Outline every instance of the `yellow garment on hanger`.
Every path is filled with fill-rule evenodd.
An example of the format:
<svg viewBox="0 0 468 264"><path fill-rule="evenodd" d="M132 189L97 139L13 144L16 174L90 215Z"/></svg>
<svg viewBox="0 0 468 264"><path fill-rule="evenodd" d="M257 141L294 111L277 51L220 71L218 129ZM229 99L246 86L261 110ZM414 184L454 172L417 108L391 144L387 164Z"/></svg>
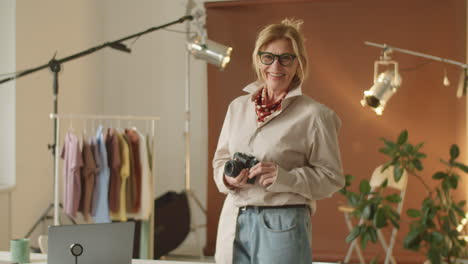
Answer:
<svg viewBox="0 0 468 264"><path fill-rule="evenodd" d="M130 175L130 164L129 151L129 147L127 143L123 137L121 133L116 133L118 138L121 149L121 168L120 172L121 180L120 193L119 206L119 210L115 213L110 213L113 220L123 221L127 221L126 206L126 185L128 178Z"/></svg>

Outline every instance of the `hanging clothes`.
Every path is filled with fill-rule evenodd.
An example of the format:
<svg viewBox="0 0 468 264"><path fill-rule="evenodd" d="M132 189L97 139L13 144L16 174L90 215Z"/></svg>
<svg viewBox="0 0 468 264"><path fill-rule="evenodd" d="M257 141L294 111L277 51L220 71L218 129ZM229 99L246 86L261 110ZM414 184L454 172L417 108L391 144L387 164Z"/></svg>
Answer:
<svg viewBox="0 0 468 264"><path fill-rule="evenodd" d="M138 133L140 141L140 158L142 171L141 192L141 203L140 207L139 214L140 219L145 220L149 220L152 211L152 207L154 202L154 191L153 178L152 174L151 165L152 161L150 157L150 148L147 147L149 143L146 139L144 135L138 131L135 131Z"/></svg>
<svg viewBox="0 0 468 264"><path fill-rule="evenodd" d="M107 223L111 222L109 214L108 192L109 188L109 184L110 172L107 161L108 160L106 147L105 143L106 141L103 131L103 127L100 125L97 131L96 138L97 144L99 148L100 160L100 170L97 179L95 183L93 205L95 209L93 217L95 223Z"/></svg>
<svg viewBox="0 0 468 264"><path fill-rule="evenodd" d="M123 137L121 133L116 132L115 134L118 140L120 148L120 157L121 165L119 174L120 176L120 183L121 181L119 192L119 208L115 215L114 220L121 221L127 221L126 206L126 194L128 182L128 178L130 174L130 164L129 151L129 147L127 143Z"/></svg>
<svg viewBox="0 0 468 264"><path fill-rule="evenodd" d="M108 189L109 199L109 208L111 212L118 214L119 211L120 201L121 177L120 173L122 164L121 151L122 148L118 138L118 132L112 128L108 128L107 131L106 144L106 148L108 155L108 165L110 169L109 190Z"/></svg>
<svg viewBox="0 0 468 264"><path fill-rule="evenodd" d="M146 148L148 160L149 167L152 172L153 169L153 150L152 146L154 146L154 138L147 134L146 137Z"/></svg>
<svg viewBox="0 0 468 264"><path fill-rule="evenodd" d="M152 208L154 205L154 196L153 175L151 171L152 165L152 148L153 144L152 139L148 136L147 138L135 128L132 128L137 132L139 136L140 142L140 158L142 171L141 194L140 193L141 201L140 209L137 214L137 218L142 220L141 228L140 245L140 258L148 258L150 254L149 255L149 250L154 250L149 248L149 244L151 240L150 235L152 235L150 231L153 223L149 220L152 212Z"/></svg>
<svg viewBox="0 0 468 264"><path fill-rule="evenodd" d="M140 175L140 182L139 184L140 188L137 192L137 199L139 202L139 208L133 213L128 213L127 211L127 216L140 220L148 220L150 216L153 203L152 195L153 185L153 177L151 171L149 167L147 146L145 136L139 132L135 127L131 129L132 138L134 139L138 138L138 152L134 152L135 167L137 167L135 175ZM140 162L136 162L137 159ZM141 173L137 173L138 170Z"/></svg>
<svg viewBox="0 0 468 264"><path fill-rule="evenodd" d="M123 133L122 136L125 140L125 141L128 145L129 153L128 153L130 160L130 173L128 177L127 184L127 191L125 195L127 200L127 204L126 202L127 208L126 207L127 213L134 213L135 211L135 205L138 194L137 191L136 179L135 170L135 161L133 149L133 146L129 137L127 133Z"/></svg>
<svg viewBox="0 0 468 264"><path fill-rule="evenodd" d="M97 169L96 163L93 152L94 145L93 138L86 142L86 139L83 139L83 143L82 152L83 157L82 177L81 187L82 187L81 193L81 197L79 210L83 215L85 221L88 221L90 216L92 199Z"/></svg>
<svg viewBox="0 0 468 264"><path fill-rule="evenodd" d="M97 194L96 187L98 180L98 176L99 176L102 165L101 155L99 149L99 145L95 136L90 140L92 141L91 146L91 148L95 162L96 166L94 183L93 190L91 197L92 197L90 203L90 215L93 216L95 215L96 207L96 203L94 203Z"/></svg>
<svg viewBox="0 0 468 264"><path fill-rule="evenodd" d="M69 217L76 218L78 212L82 213L84 220L89 222L90 218L96 223L109 223L113 220L110 216L116 214L115 221L135 221L141 224L140 230L135 230L134 253L135 258L148 258L150 250L149 245L154 239L150 229L153 224L150 220L154 199L154 189L153 180L154 176L151 171L152 163L152 139L149 134L145 136L135 128L128 128L121 131L121 138L116 134L120 134L112 129L105 129L100 125L96 131L96 137L85 138L81 141L71 132L66 134L59 158L63 158L63 199L64 211ZM133 118L117 116L87 115L53 115L57 119L127 120L133 120ZM154 121L160 119L157 117L135 117L135 120L144 120L151 121L152 130L154 128ZM59 202L54 200L54 204ZM116 209L113 213L111 209Z"/></svg>
<svg viewBox="0 0 468 264"><path fill-rule="evenodd" d="M81 168L83 165L82 155L79 146L79 141L76 135L69 131L65 136L64 144L63 145L60 156L64 160L63 173L63 209L65 214L72 218L76 218L79 205L81 197Z"/></svg>
<svg viewBox="0 0 468 264"><path fill-rule="evenodd" d="M134 203L132 207L132 213L138 213L141 206L141 189L142 167L140 155L140 137L137 132L135 128L131 129L126 129L125 132L130 141L132 150L133 158L133 172L135 180L136 186L136 196L134 199Z"/></svg>

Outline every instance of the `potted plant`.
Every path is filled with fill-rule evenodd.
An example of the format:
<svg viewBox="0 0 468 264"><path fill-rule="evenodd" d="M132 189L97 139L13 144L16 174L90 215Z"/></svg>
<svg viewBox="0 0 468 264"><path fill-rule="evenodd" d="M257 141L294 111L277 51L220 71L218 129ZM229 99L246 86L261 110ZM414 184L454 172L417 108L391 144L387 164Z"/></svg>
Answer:
<svg viewBox="0 0 468 264"><path fill-rule="evenodd" d="M404 240L404 249L423 252L429 261L433 264L438 264L444 261L450 264L467 255L466 243L457 227L465 216L464 208L467 201L455 201L451 193L458 188L460 177L459 172L468 173L468 166L457 160L459 156L459 149L457 145L451 145L449 153L449 158L445 160L440 160L446 169L433 173L432 179L438 182L432 189L419 174L423 169L422 159L427 156L420 151L424 143L413 145L408 142L408 132L404 130L395 142L383 138L384 147L379 150L391 158L384 166L383 171L392 165L394 169L394 179L398 182L405 171L412 177L417 179L427 191L427 195L419 208L407 209L407 215L413 219L410 225L410 229ZM390 224L399 229L400 216L391 205L401 201L394 196L384 196L382 191L371 193L369 184L367 180L360 181L359 192L355 193L348 190L354 177L347 175L345 187L340 192L346 196L348 201L355 209L353 216L364 219L363 224L356 226L346 238L347 243L359 238L363 249L369 241L377 243L376 231ZM387 183L383 182L381 190L385 189ZM369 199L369 194L373 194Z"/></svg>

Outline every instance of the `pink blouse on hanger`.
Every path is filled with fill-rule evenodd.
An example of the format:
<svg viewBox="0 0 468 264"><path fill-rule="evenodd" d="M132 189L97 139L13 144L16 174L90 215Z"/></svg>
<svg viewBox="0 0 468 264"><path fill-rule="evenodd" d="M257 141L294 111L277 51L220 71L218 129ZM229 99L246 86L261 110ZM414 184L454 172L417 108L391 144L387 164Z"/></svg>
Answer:
<svg viewBox="0 0 468 264"><path fill-rule="evenodd" d="M64 144L61 151L61 157L64 161L63 170L63 183L64 187L63 198L63 209L65 213L72 218L76 218L76 214L78 210L81 197L81 168L83 165L82 154L79 145L79 141L76 135L69 131L65 136Z"/></svg>

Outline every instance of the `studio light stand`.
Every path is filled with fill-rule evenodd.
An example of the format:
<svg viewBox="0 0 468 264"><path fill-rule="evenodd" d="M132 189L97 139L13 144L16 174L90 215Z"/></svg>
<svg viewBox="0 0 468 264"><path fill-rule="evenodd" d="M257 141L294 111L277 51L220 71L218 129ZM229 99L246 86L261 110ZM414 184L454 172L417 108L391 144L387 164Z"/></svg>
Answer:
<svg viewBox="0 0 468 264"><path fill-rule="evenodd" d="M185 98L185 125L184 129L185 153L185 191L189 200L193 200L201 211L202 211L206 222L207 211L203 206L201 202L191 188L191 158L190 150L191 136L190 124L191 118L190 98L191 98L190 92L191 88L190 81L190 61L191 53L187 48L185 54L186 55L185 72L185 88L184 92ZM203 249L201 245L200 236L197 230L206 226L206 224L196 225L198 224L191 224L190 228L190 232L194 232L196 241L198 247L200 259L204 259ZM190 20L186 24L186 36L188 41L190 34ZM191 214L192 219L194 219L193 214Z"/></svg>
<svg viewBox="0 0 468 264"><path fill-rule="evenodd" d="M230 60L230 55L232 51L232 48L213 41L208 39L205 24L202 20L205 14L202 10L198 9L194 10L197 6L193 0L187 0L186 14L193 14L195 27L197 34L192 37L190 36L191 32L190 21L186 22L186 35L187 45L186 54L185 103L185 128L184 132L185 142L185 191L189 199L192 199L203 213L206 221L207 212L198 198L191 188L190 153L190 145L191 141L190 124L191 117L190 102L190 81L190 57L193 56L198 59L200 59L212 64L221 70L223 70ZM197 224L191 225L191 232L195 233L201 260L204 259L203 248L201 247L198 229L201 228L206 227L206 224L197 225Z"/></svg>
<svg viewBox="0 0 468 264"><path fill-rule="evenodd" d="M48 68L52 71L54 76L53 83L53 104L54 114L58 115L58 95L59 91L58 78L58 74L61 69L61 65L66 62L85 56L107 47L126 52L132 52L122 42L131 39L136 38L142 35L180 23L193 19L192 15L186 15L175 21L155 27L150 28L144 31L116 40L111 42L107 42L101 45L93 47L83 51L61 59L55 59L55 57L46 64L16 73L11 77L0 80L0 84L25 76L43 69ZM49 213L52 208L54 209L53 225L60 225L59 212L59 207L62 207L59 201L59 193L58 184L59 180L58 175L59 166L58 162L59 160L57 156L59 152L58 148L58 144L56 144L58 137L58 125L59 127L58 119L54 119L54 144L48 144L48 148L50 149L54 158L54 199L53 201L34 224L25 236L26 238L30 236L41 222L49 218ZM75 223L72 218L71 221Z"/></svg>
<svg viewBox="0 0 468 264"><path fill-rule="evenodd" d="M56 60L54 54L54 58L49 62L48 66L53 73L53 113L58 115L58 94L59 90L58 79L58 74L61 69L60 63ZM52 208L54 209L54 219L53 221L54 225L59 225L59 207L63 208L62 204L53 202L48 207L36 221L24 237L29 238L39 224L49 218L49 213ZM54 136L54 140L52 144L48 144L48 148L51 152L54 158L54 175L58 175L58 159L56 156L59 151L58 146L56 143L58 139L58 120L54 118ZM58 179L54 176L54 201L58 201ZM68 217L69 220L74 224L76 224L75 219Z"/></svg>

